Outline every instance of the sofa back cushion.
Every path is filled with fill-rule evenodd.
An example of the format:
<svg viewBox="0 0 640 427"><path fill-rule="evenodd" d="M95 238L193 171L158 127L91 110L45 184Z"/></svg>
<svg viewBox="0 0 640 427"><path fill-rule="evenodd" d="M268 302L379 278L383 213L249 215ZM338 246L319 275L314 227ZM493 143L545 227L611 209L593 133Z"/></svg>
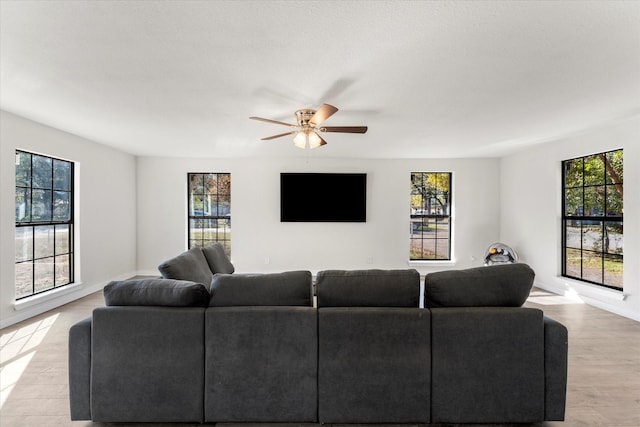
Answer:
<svg viewBox="0 0 640 427"><path fill-rule="evenodd" d="M173 258L166 261L159 265L158 269L163 277L168 279L185 280L203 284L209 286L213 275L201 248L195 247Z"/></svg>
<svg viewBox="0 0 640 427"><path fill-rule="evenodd" d="M221 307L226 306L312 306L312 277L310 271L290 271L279 273L257 274L214 274L210 289L211 296L209 306Z"/></svg>
<svg viewBox="0 0 640 427"><path fill-rule="evenodd" d="M426 308L445 307L480 307L484 306L503 307L519 307L525 302L533 285L535 273L527 264L516 263L473 268L461 270L451 270L432 273L426 275L424 297Z"/></svg>
<svg viewBox="0 0 640 427"><path fill-rule="evenodd" d="M235 270L233 265L225 254L223 246L217 242L203 248L201 248L210 269L213 274L219 273L232 274Z"/></svg>
<svg viewBox="0 0 640 427"><path fill-rule="evenodd" d="M154 306L177 307L207 307L210 299L209 293L204 285L198 283L168 279L145 279L139 280L112 281L104 287L103 292L106 306Z"/></svg>
<svg viewBox="0 0 640 427"><path fill-rule="evenodd" d="M415 269L385 270L371 269L369 270L327 270L318 272L316 280L316 289L318 300L318 307L419 307L420 281L419 273Z"/></svg>

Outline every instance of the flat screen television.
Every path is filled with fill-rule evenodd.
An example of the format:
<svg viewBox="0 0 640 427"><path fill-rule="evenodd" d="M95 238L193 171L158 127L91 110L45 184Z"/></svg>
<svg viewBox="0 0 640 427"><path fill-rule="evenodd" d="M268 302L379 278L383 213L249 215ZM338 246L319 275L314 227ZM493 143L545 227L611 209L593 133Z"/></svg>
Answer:
<svg viewBox="0 0 640 427"><path fill-rule="evenodd" d="M365 173L281 173L281 222L366 222L366 200L367 186Z"/></svg>

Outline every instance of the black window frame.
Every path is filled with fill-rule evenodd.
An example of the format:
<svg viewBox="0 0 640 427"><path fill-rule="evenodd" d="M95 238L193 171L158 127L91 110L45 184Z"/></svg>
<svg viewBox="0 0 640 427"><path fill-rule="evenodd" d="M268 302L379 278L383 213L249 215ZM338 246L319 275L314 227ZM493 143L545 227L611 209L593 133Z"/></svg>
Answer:
<svg viewBox="0 0 640 427"><path fill-rule="evenodd" d="M187 175L187 247L189 249L195 246L205 247L215 242L220 243L223 247L227 256L231 258L231 173L227 172L189 172ZM201 193L196 191L196 195L215 197L215 202L207 203L211 210L201 209L195 209L200 206L194 206L192 187L195 181L198 177L202 178L203 189ZM193 238L192 233L197 229L205 229L204 225L208 222L210 225L214 220L216 224L215 231L215 238ZM215 176L216 187L215 192L205 191L204 184L205 176ZM224 183L221 187L221 181L217 178L222 175L227 177L226 189ZM222 232L220 230L220 225L224 226ZM200 234L204 237L204 231Z"/></svg>
<svg viewBox="0 0 640 427"><path fill-rule="evenodd" d="M23 257L19 256L21 246L16 243L15 256L15 283L16 301L55 290L73 283L75 274L75 260L74 239L75 233L74 204L75 168L74 162L47 155L16 149L15 153L16 159L16 173L15 234L14 238L17 242L18 235L24 236L25 230L30 231L30 246L29 256ZM34 182L34 158L47 159L51 165L50 185L42 185ZM37 266L43 264L51 264L45 261L53 259L51 286L37 291L38 282ZM24 271L21 266L27 267L31 263L31 274L30 293L19 292L19 283L18 275ZM46 245L50 252L46 255L38 254L37 234L42 231L48 234L52 231L47 240L53 238L53 242ZM22 160L22 155L29 158L28 184L23 183L18 177L18 166ZM40 199L45 208L39 205L37 212L46 212L45 218L34 215L34 192L51 193L48 197ZM56 176L56 164L61 164L68 168L68 173L63 174L68 180L63 188L55 184L60 176ZM66 196L67 205L65 218L61 218L60 213L56 213L56 206L65 205L65 199L62 195ZM67 271L64 275L64 262L58 263L57 257L67 257ZM59 231L63 231L66 227L66 242L58 237ZM19 218L19 212L24 209L25 215ZM24 205L19 203L22 197L26 200Z"/></svg>
<svg viewBox="0 0 640 427"><path fill-rule="evenodd" d="M622 292L624 288L623 276L624 256L624 250L619 253L609 251L609 239L610 230L619 228L620 239L623 239L623 200L624 178L614 180L608 171L611 167L607 156L620 151L622 158L622 171L624 168L623 149L616 149L603 152L581 156L565 160L561 162L562 182L562 206L561 275L568 278ZM603 174L601 182L585 183L585 160L593 157L599 157L603 164ZM585 279L585 259L588 255L600 259L600 281ZM606 279L607 270L605 266L606 261L620 262L622 269L620 275L621 285L614 285ZM603 187L604 191L602 198L604 205L602 210L592 208L586 209L586 194L590 191L596 193L599 187ZM581 174L582 185L567 186L567 170L579 161L582 166ZM597 239L592 244L596 249L588 247L586 233L589 228L603 236L599 251L597 248ZM567 263L571 253L579 253L579 265L580 275L573 274ZM571 191L578 195L582 201L581 207L569 213L572 205L567 206ZM577 238L569 238L569 228L579 228L580 232L580 247L570 246ZM618 212L612 210L613 198L608 195L619 193ZM600 224L600 230L596 229Z"/></svg>
<svg viewBox="0 0 640 427"><path fill-rule="evenodd" d="M437 196L446 196L446 203L444 204L441 212L437 212L437 208L430 207L417 211L413 211L413 203L410 199L410 237L409 262L419 261L431 262L452 261L452 219L451 210L453 198L452 183L453 185L453 173L432 171L428 172L422 171L418 172L411 172L410 178L411 182L410 194L413 196L418 192L423 191L416 188L414 176L420 174L421 188L425 188L424 182L427 176L433 174L447 176L448 186L448 190L437 192L433 194L420 195L424 198L437 199ZM413 257L418 241L420 247L419 251L422 256L425 252L425 242L433 241L434 245L434 257ZM426 224L428 227L432 220L435 224L434 237L425 237L423 230L417 230ZM446 257L438 257L439 252L438 243L445 240L447 245ZM443 232L437 223L447 223L445 237L440 236ZM415 237L417 232L421 232L420 237Z"/></svg>

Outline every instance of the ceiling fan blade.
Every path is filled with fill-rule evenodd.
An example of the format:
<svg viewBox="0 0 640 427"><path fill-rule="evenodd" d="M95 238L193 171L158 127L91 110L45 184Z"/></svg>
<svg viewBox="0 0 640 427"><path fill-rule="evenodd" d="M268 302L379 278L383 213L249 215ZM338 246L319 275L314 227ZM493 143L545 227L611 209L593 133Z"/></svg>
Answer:
<svg viewBox="0 0 640 427"><path fill-rule="evenodd" d="M339 109L329 104L323 104L315 113L309 121L309 123L313 125L317 125L323 122L331 116Z"/></svg>
<svg viewBox="0 0 640 427"><path fill-rule="evenodd" d="M265 122L283 125L291 127L295 127L296 125L283 122L274 120L257 117L248 117L251 119Z"/></svg>
<svg viewBox="0 0 640 427"><path fill-rule="evenodd" d="M324 145L327 145L327 143L321 136L316 133L318 132L314 132L314 134L318 137L319 141L318 141L314 144L311 143L311 138L309 142L309 146L312 150L313 149L320 147Z"/></svg>
<svg viewBox="0 0 640 427"><path fill-rule="evenodd" d="M297 131L290 131L292 132L288 132L271 136L267 137L261 138L261 140L270 140L297 133Z"/></svg>
<svg viewBox="0 0 640 427"><path fill-rule="evenodd" d="M368 128L367 126L328 126L326 127L322 127L318 129L324 132L331 132L352 133L366 133Z"/></svg>

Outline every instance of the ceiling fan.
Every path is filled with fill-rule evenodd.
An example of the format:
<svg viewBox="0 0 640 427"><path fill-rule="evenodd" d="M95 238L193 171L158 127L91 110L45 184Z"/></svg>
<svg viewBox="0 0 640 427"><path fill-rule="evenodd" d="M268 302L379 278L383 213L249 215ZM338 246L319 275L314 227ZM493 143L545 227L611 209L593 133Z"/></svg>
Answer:
<svg viewBox="0 0 640 427"><path fill-rule="evenodd" d="M260 140L270 140L289 135L296 135L293 140L295 146L303 149L308 148L315 148L328 144L317 132L366 133L368 126L320 126L323 122L337 112L338 108L328 104L323 104L318 110L310 109L301 109L296 111L297 124L292 124L274 120L257 117L250 117L250 119L283 125L292 129L288 132L279 134L263 138Z"/></svg>

